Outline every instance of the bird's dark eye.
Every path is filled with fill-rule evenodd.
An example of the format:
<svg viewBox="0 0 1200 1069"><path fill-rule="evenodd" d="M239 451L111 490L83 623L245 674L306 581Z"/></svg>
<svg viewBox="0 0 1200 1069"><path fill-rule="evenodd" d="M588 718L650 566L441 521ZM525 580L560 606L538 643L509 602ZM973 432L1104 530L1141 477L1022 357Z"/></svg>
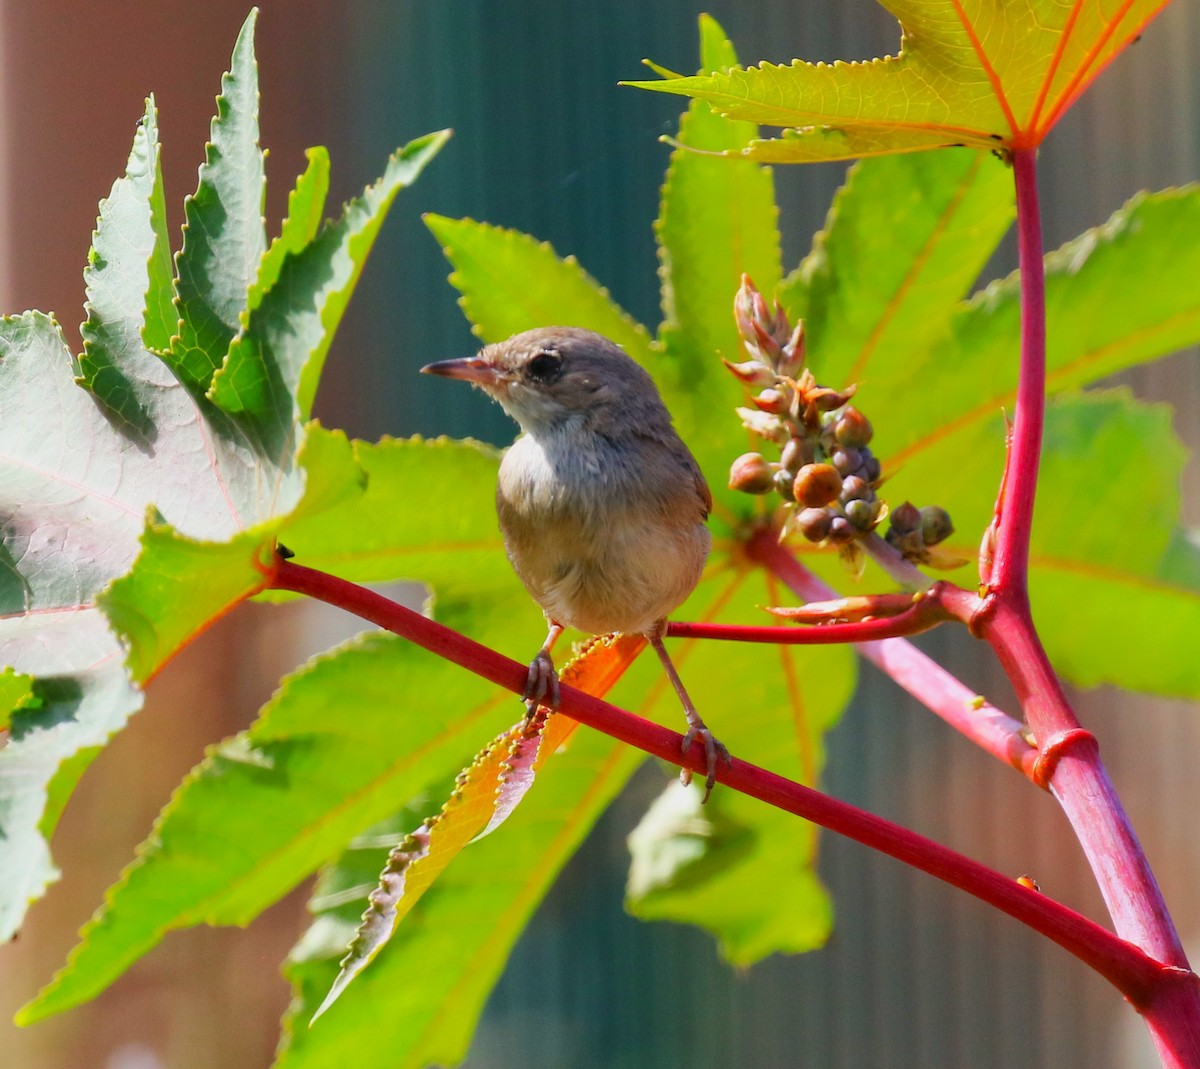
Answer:
<svg viewBox="0 0 1200 1069"><path fill-rule="evenodd" d="M535 382L544 383L552 382L561 373L562 363L562 358L557 352L546 350L536 354L529 362L527 366L527 376Z"/></svg>

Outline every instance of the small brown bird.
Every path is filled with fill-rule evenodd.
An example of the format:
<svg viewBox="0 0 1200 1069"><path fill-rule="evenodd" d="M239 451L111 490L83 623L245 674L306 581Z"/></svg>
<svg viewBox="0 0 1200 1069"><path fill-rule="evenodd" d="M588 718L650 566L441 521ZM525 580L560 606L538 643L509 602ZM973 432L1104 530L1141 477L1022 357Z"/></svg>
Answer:
<svg viewBox="0 0 1200 1069"><path fill-rule="evenodd" d="M551 656L552 645L567 625L592 634L643 633L657 652L683 704L688 725L683 750L699 739L706 750L706 799L714 783L718 761L730 761L725 747L713 737L696 711L663 645L666 616L687 598L700 579L712 540L705 525L712 503L711 494L694 458L677 434L650 375L616 345L597 333L571 327L548 327L524 332L485 348L475 357L436 362L421 371L464 380L482 388L518 422L523 433L505 454L500 467L496 501L506 551L519 578L546 615L550 632L531 665L525 695L530 713L542 702L557 707L558 681Z"/></svg>

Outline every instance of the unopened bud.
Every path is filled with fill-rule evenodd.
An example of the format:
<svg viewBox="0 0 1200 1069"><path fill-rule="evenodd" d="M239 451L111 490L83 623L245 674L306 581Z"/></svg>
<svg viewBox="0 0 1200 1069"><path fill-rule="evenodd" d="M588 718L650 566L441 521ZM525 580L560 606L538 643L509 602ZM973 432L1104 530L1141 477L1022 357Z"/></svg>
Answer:
<svg viewBox="0 0 1200 1069"><path fill-rule="evenodd" d="M842 502L848 502L859 499L867 499L870 495L870 487L866 480L856 475L846 477L843 481L840 495Z"/></svg>
<svg viewBox="0 0 1200 1069"><path fill-rule="evenodd" d="M730 489L753 494L765 494L774 487L774 474L764 458L758 453L750 452L739 456L731 465L728 484Z"/></svg>
<svg viewBox="0 0 1200 1069"><path fill-rule="evenodd" d="M833 517L826 508L805 508L798 513L795 519L795 527L809 540L815 542L823 541L828 535L832 524Z"/></svg>
<svg viewBox="0 0 1200 1069"><path fill-rule="evenodd" d="M846 446L857 448L865 446L870 442L873 435L873 429L869 420L855 408L847 405L837 420L834 429L835 436L840 443Z"/></svg>
<svg viewBox="0 0 1200 1069"><path fill-rule="evenodd" d="M786 413L790 404L790 397L788 393L782 390L768 387L752 398L753 403L762 411L776 415L782 415Z"/></svg>
<svg viewBox="0 0 1200 1069"><path fill-rule="evenodd" d="M955 528L950 516L946 510L937 506L927 506L920 509L920 528L925 546L933 546L943 541L953 533Z"/></svg>
<svg viewBox="0 0 1200 1069"><path fill-rule="evenodd" d="M775 383L778 377L774 371L768 365L757 360L753 360L737 363L726 360L722 360L730 372L741 381L752 387L770 386Z"/></svg>
<svg viewBox="0 0 1200 1069"><path fill-rule="evenodd" d="M840 447L833 452L831 459L832 463L844 478L857 472L862 463L862 456L859 450L849 447Z"/></svg>
<svg viewBox="0 0 1200 1069"><path fill-rule="evenodd" d="M850 501L843 506L846 517L853 526L861 531L867 531L871 529L877 513L873 503L862 499L856 499Z"/></svg>
<svg viewBox="0 0 1200 1069"><path fill-rule="evenodd" d="M783 448L781 458L782 466L794 474L803 466L813 462L815 458L815 452L810 442L803 438L792 437Z"/></svg>
<svg viewBox="0 0 1200 1069"><path fill-rule="evenodd" d="M891 514L890 529L900 535L914 532L920 529L922 521L920 510L907 501L895 509Z"/></svg>
<svg viewBox="0 0 1200 1069"><path fill-rule="evenodd" d="M856 536L856 531L849 521L844 516L837 516L832 519L828 537L830 542L836 545L844 545L854 540Z"/></svg>
<svg viewBox="0 0 1200 1069"><path fill-rule="evenodd" d="M793 495L798 502L807 507L823 507L830 504L838 498L842 487L842 477L832 465L823 463L804 465L797 474L792 487Z"/></svg>

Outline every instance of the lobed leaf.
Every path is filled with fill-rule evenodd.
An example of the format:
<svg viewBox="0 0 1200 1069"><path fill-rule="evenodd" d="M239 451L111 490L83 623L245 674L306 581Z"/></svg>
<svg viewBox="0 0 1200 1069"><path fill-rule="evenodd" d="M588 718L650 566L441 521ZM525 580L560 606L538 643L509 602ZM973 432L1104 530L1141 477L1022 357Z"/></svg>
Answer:
<svg viewBox="0 0 1200 1069"><path fill-rule="evenodd" d="M1072 682L1086 687L1109 683L1130 689L1175 696L1200 696L1200 667L1187 651L1191 627L1200 624L1200 585L1181 574L1176 536L1180 478L1185 455L1172 430L1168 408L1137 403L1123 389L1057 396L1049 405L1030 557L1030 592L1039 632L1055 666ZM896 495L922 502L927 487L937 486L938 502L950 510L959 532L950 551L968 555L990 517L994 492L1003 466L1004 430L999 415L989 425L983 421L960 427L909 460L888 485ZM1129 525L1130 507L1136 507L1137 523ZM1133 502L1153 502L1153 508L1138 508ZM1158 612L1169 625L1152 624Z"/></svg>
<svg viewBox="0 0 1200 1069"><path fill-rule="evenodd" d="M252 9L238 34L229 70L224 76L196 192L184 201L185 218L183 246L176 260L177 275L176 300L178 326L164 357L186 385L198 392L206 391L239 328L249 289L255 279L267 245L263 211L265 192L264 154L258 143L258 74L253 42L258 9Z"/></svg>
<svg viewBox="0 0 1200 1069"><path fill-rule="evenodd" d="M449 138L448 130L418 138L396 151L389 159L383 176L343 209L341 217L325 226L315 239L292 253L273 251L252 296L260 302L248 312L247 322L230 344L223 364L213 377L208 396L225 411L245 416L255 429L255 436L269 452L286 439L293 418L308 418L327 351L384 219L398 192L412 183ZM294 206L303 210L296 225L301 234L286 233L283 240L294 245L307 227L311 209L300 200ZM320 182L319 172L299 187L302 199L314 196L311 187ZM279 277L273 286L268 279L274 272Z"/></svg>
<svg viewBox="0 0 1200 1069"><path fill-rule="evenodd" d="M1200 342L1200 297L1189 281L1200 268L1200 187L1136 195L1104 224L1083 234L1046 256L1047 354L1048 389L1058 392L1098 382L1110 375ZM885 427L890 465L908 465L917 454L936 446L946 436L977 422L993 423L997 412L1012 406L1015 399L1020 306L1019 277L1016 273L990 286L957 310L946 333L920 358L908 362L908 377L894 376L894 398L906 415Z"/></svg>
<svg viewBox="0 0 1200 1069"><path fill-rule="evenodd" d="M0 866L11 875L0 889L0 938L15 932L27 906L56 876L46 841L67 794L96 751L141 704L126 675L123 654L94 601L107 581L129 569L147 505L153 501L178 527L194 535L224 538L271 495L258 495L261 472L241 442L206 424L204 410L142 346L139 329L153 264L161 263L160 232L155 222L162 195L155 110L149 100L125 173L102 204L86 275L88 302L78 386L72 375L72 361L57 324L37 312L0 320L0 515L4 515L0 561L0 663L39 678L40 707L15 713L9 744L0 755ZM279 478L272 491L282 493L287 479ZM43 417L36 425L26 417L33 410Z"/></svg>
<svg viewBox="0 0 1200 1069"><path fill-rule="evenodd" d="M389 635L376 633L320 658L288 677L249 730L211 749L165 808L135 861L112 889L61 973L21 1014L28 1022L77 1004L101 991L169 931L198 924L245 924L339 851L355 833L395 809L396 797L407 797L450 778L500 711L494 686ZM410 561L439 585L438 617L497 645L515 639L535 649L542 621L532 606L523 620L510 610L517 587L495 537L492 508L416 511L396 503L429 497L442 480L450 480L472 498L488 500L496 469L495 452L468 445L411 442L355 443L354 472L361 458L371 475L365 490L336 502L345 484L325 481L326 473L346 463L350 448L343 435L311 427L301 462L310 468L307 496L295 513L274 526L305 562L309 546L370 558L374 540L394 535L398 552L382 562L392 575L402 574L404 542L423 547ZM265 532L256 530L225 544L190 543L171 532L151 529L137 568L112 588L105 601L116 622L134 638L138 674L147 673L178 641L169 630L198 626L263 580L254 563ZM493 544L464 571L453 547L471 539ZM397 696L437 693L438 701L398 708ZM385 526L373 520L381 513L391 518Z"/></svg>
<svg viewBox="0 0 1200 1069"><path fill-rule="evenodd" d="M866 398L885 398L913 377L913 366L946 331L946 319L973 284L1016 214L1011 172L992 157L963 150L930 154L893 156L859 162L850 170L831 207L824 231L817 233L811 253L780 287L779 298L793 320L804 319L809 364L821 382L836 388L860 382Z"/></svg>
<svg viewBox="0 0 1200 1069"><path fill-rule="evenodd" d="M656 362L654 370L681 435L692 449L716 494L726 497L725 476L731 456L730 443L741 435L732 422L728 434L714 433L714 413L727 412L740 393L719 359L740 360L742 349L731 309L742 274L750 274L763 292L772 292L782 273L773 179L769 170L747 161L730 161L708 153L742 144L754 131L753 124L721 118L703 104L695 101L681 120L677 147L671 155L654 232L658 238L663 315L658 341L667 359ZM727 69L737 62L733 47L714 19L701 16L701 64L706 70Z"/></svg>
<svg viewBox="0 0 1200 1069"><path fill-rule="evenodd" d="M607 292L581 268L573 256L559 259L550 245L523 234L467 219L456 220L428 213L423 219L455 268L449 280L461 294L460 305L484 343L498 341L525 330L548 325L573 326L590 329L609 337L643 365L652 361L650 340L643 327L616 306Z"/></svg>
<svg viewBox="0 0 1200 1069"><path fill-rule="evenodd" d="M841 159L964 145L981 150L1030 148L1039 144L1065 111L1117 54L1133 42L1167 0L1135 0L1115 6L1096 0L1078 0L1070 4L1047 0L1008 4L985 0L885 0L883 4L901 22L902 36L898 55L864 62L763 64L692 77L625 83L642 88L693 97L731 118L788 129L780 139L751 141L740 156L775 163Z"/></svg>
<svg viewBox="0 0 1200 1069"><path fill-rule="evenodd" d="M328 176L323 153L314 154L291 199L289 218L274 248L263 257L261 172L251 14L238 39L196 196L188 208L190 242L180 255L178 287L171 276L154 103L149 100L125 172L102 205L88 264L84 351L75 366L54 321L36 312L0 320L0 666L36 677L34 700L13 712L9 743L0 753L0 866L7 875L0 889L0 939L15 931L27 905L56 876L46 841L71 790L93 756L141 703L101 603L136 647L129 660L142 682L189 637L263 584L259 560L284 523L345 502L361 490L362 473L345 438L308 428L298 465L296 403L290 395L274 396L250 416L220 411L202 392L222 338L229 339L248 303L267 301L285 276L293 303L314 308L321 327L303 338L323 353L348 291L305 293L305 278L286 275L317 226ZM357 210L331 227L327 263L344 252L358 273L372 226ZM436 134L402 150L388 178L404 183L441 143ZM169 343L176 324L176 295L188 357L156 355L146 347ZM293 383L314 391L321 363L306 351ZM105 586L131 569L149 506L152 521L132 574L105 594ZM259 433L263 423L278 431L272 438Z"/></svg>

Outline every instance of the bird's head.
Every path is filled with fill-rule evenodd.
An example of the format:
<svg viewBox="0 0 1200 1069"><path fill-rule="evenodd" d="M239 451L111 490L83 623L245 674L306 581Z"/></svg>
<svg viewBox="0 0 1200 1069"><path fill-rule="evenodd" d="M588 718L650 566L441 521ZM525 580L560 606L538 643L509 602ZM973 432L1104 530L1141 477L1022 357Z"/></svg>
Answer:
<svg viewBox="0 0 1200 1069"><path fill-rule="evenodd" d="M460 379L478 386L500 403L528 435L535 435L573 424L604 434L619 434L627 430L643 430L651 433L670 421L651 377L616 344L594 332L572 327L546 327L527 331L486 347L476 356L437 362L422 368L422 372Z"/></svg>

